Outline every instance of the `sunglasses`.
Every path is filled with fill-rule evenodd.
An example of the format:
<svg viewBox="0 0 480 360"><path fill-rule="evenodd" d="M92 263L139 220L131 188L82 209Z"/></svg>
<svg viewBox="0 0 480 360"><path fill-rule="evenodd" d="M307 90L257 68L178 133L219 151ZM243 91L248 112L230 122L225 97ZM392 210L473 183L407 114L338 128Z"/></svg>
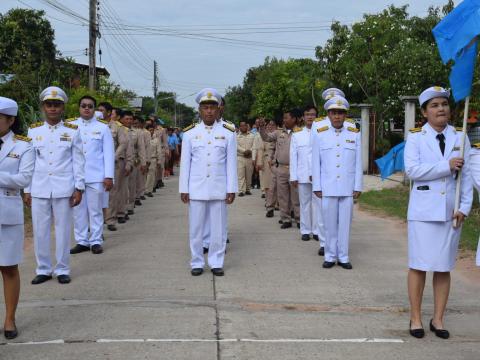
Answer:
<svg viewBox="0 0 480 360"><path fill-rule="evenodd" d="M94 107L94 105L92 104L81 104L80 107L84 109L86 108L91 109L95 108Z"/></svg>

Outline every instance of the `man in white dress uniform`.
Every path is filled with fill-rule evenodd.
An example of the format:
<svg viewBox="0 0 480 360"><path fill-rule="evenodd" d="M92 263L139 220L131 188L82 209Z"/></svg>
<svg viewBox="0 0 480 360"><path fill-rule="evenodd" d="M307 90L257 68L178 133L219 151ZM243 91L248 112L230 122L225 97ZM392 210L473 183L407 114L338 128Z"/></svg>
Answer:
<svg viewBox="0 0 480 360"><path fill-rule="evenodd" d="M223 268L226 244L224 240L226 213L224 203L231 204L235 198L235 194L238 190L236 152L235 129L229 125L215 120L219 118L219 106L221 102L221 96L213 89L203 89L197 97L200 115L202 122L184 129L180 170L179 191L183 202L189 205L189 233L191 253L191 275L197 276L202 274L205 263L203 252L203 235L209 233L209 241L208 264L215 276L224 276ZM207 232L204 227L210 228Z"/></svg>
<svg viewBox="0 0 480 360"><path fill-rule="evenodd" d="M28 135L31 139L35 155L35 164L32 182L25 190L25 202L32 207L32 218L35 252L37 262L36 277L32 280L32 284L40 284L52 278L52 274L57 276L58 281L63 284L70 283L70 257L69 250L73 218L72 209L80 204L85 187L85 179L84 175L85 159L80 134L77 126L62 121L67 95L58 87L48 87L40 95L45 121L33 124L29 128ZM57 264L53 267L50 256L50 245L51 239L50 232L52 220L55 224L56 254Z"/></svg>

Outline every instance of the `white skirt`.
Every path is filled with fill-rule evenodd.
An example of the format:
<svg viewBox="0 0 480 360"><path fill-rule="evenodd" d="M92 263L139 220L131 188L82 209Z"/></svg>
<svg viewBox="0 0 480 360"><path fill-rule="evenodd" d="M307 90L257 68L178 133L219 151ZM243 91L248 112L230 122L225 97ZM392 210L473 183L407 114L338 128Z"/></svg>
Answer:
<svg viewBox="0 0 480 360"><path fill-rule="evenodd" d="M22 224L20 225L0 225L0 266L11 266L16 265L22 262L23 258L24 232L24 225Z"/></svg>

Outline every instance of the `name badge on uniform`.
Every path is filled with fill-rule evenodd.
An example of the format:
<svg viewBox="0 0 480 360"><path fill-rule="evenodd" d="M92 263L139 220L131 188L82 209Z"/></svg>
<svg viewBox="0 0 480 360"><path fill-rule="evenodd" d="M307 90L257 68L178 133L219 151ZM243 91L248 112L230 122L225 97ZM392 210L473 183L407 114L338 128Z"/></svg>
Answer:
<svg viewBox="0 0 480 360"><path fill-rule="evenodd" d="M225 136L215 136L215 139L218 139L225 140Z"/></svg>
<svg viewBox="0 0 480 360"><path fill-rule="evenodd" d="M41 136L36 136L35 139L37 141L42 141L43 137Z"/></svg>
<svg viewBox="0 0 480 360"><path fill-rule="evenodd" d="M102 133L100 132L92 132L92 135L99 135Z"/></svg>
<svg viewBox="0 0 480 360"><path fill-rule="evenodd" d="M63 133L65 134L61 134L60 141L71 141L71 138L69 134L67 133Z"/></svg>
<svg viewBox="0 0 480 360"><path fill-rule="evenodd" d="M455 147L454 146L453 151L460 151L460 147Z"/></svg>
<svg viewBox="0 0 480 360"><path fill-rule="evenodd" d="M21 157L17 154L11 152L11 153L8 154L7 157L14 158L18 159L19 158Z"/></svg>
<svg viewBox="0 0 480 360"><path fill-rule="evenodd" d="M198 135L193 138L196 140L201 140L202 136L201 138L201 135Z"/></svg>
<svg viewBox="0 0 480 360"><path fill-rule="evenodd" d="M355 144L355 140L352 140L346 139L346 142L349 143Z"/></svg>

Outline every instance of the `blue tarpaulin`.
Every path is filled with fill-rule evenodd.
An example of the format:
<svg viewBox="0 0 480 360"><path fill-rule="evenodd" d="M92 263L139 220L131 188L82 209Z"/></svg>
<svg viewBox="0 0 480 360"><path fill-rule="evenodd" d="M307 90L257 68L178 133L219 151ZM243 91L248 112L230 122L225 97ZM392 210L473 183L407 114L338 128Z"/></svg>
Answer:
<svg viewBox="0 0 480 360"><path fill-rule="evenodd" d="M394 147L383 157L374 161L380 170L382 179L387 178L397 171L404 171L404 152L405 142L402 142Z"/></svg>

